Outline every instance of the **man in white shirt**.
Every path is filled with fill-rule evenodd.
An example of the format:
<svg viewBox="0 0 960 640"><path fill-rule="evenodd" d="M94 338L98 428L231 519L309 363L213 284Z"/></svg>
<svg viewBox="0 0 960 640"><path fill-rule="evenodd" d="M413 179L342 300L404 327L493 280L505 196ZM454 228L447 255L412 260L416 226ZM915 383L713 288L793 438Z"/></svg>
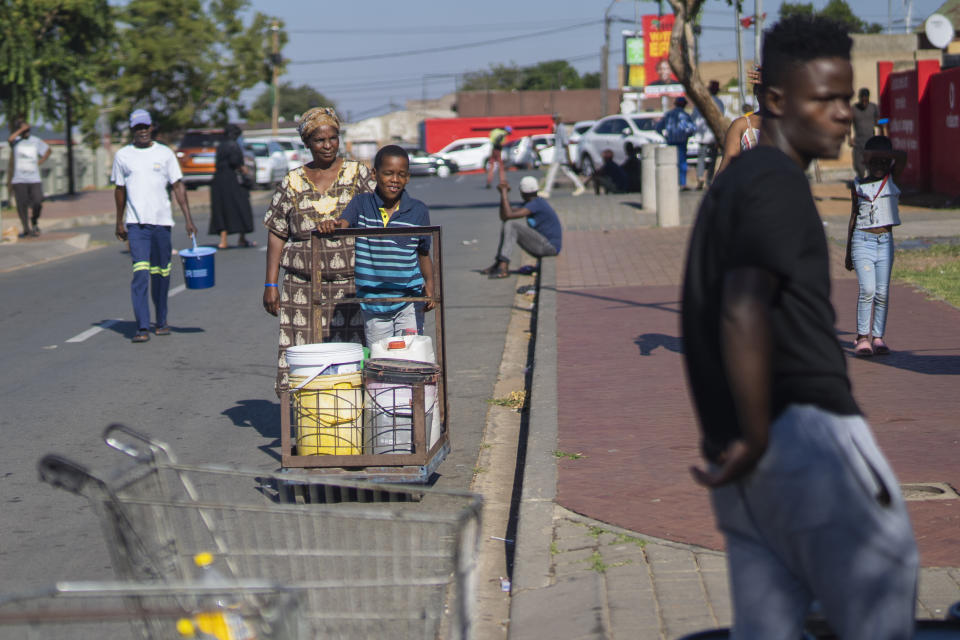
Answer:
<svg viewBox="0 0 960 640"><path fill-rule="evenodd" d="M197 233L191 215L179 164L173 152L166 146L152 139L153 126L149 111L138 109L130 115L130 125L133 135L133 143L119 150L114 159L111 181L115 183L116 235L120 240L128 240L133 267L131 294L138 329L132 340L138 343L150 340L150 312L147 291L149 285L156 312L155 334L169 336L170 330L167 324L167 307L172 253L171 230L174 224L167 187L172 185L172 191L184 216L187 236Z"/></svg>
<svg viewBox="0 0 960 640"><path fill-rule="evenodd" d="M563 123L559 114L554 114L554 150L553 159L545 179L544 187L541 193L542 197L549 198L553 188L558 172L562 171L574 184L573 196L580 196L585 190L583 183L575 172L569 166L569 132Z"/></svg>
<svg viewBox="0 0 960 640"><path fill-rule="evenodd" d="M13 173L11 182L16 201L18 213L23 229L19 237L35 236L39 235L38 221L41 213L43 198L41 178L39 166L49 158L51 151L48 145L41 139L30 135L30 124L23 120L16 123L13 131L8 139L13 155Z"/></svg>

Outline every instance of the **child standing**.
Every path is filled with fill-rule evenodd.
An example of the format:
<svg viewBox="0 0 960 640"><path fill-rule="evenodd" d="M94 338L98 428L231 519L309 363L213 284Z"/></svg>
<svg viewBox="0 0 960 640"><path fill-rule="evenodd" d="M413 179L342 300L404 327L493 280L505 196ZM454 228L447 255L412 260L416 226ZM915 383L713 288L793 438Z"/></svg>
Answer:
<svg viewBox="0 0 960 640"><path fill-rule="evenodd" d="M898 209L900 191L896 184L906 165L906 154L902 151L895 151L889 138L885 136L873 136L864 145L864 161L867 167L867 178L855 178L852 187L852 209L849 225L845 264L847 270L856 269L859 285L855 354L861 356L890 353L889 348L883 340L887 314L890 277L894 256L893 227L900 224Z"/></svg>
<svg viewBox="0 0 960 640"><path fill-rule="evenodd" d="M388 237L357 237L355 275L358 298L424 297L434 295L434 276L429 236ZM329 233L338 228L394 228L430 226L429 211L424 203L409 196L405 190L409 177L409 156L404 149L396 145L387 145L378 151L374 160L375 192L357 194L347 206L338 220L327 220L317 225L320 232ZM411 329L422 335L424 312L436 307L433 300L423 303L402 302L376 303L372 301L361 303L364 318L366 342L368 346Z"/></svg>

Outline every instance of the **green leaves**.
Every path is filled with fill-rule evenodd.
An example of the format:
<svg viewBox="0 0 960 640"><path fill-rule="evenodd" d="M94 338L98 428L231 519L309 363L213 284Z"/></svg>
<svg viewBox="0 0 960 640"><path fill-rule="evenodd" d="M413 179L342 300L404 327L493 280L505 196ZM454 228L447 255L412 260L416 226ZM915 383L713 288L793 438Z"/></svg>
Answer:
<svg viewBox="0 0 960 640"><path fill-rule="evenodd" d="M329 106L336 109L334 102L308 85L301 85L295 88L290 82L279 83L279 99L280 117L285 120L291 121L312 107L323 106ZM272 88L268 87L254 101L247 115L247 121L252 122L265 122L270 119L272 110Z"/></svg>
<svg viewBox="0 0 960 640"><path fill-rule="evenodd" d="M586 74L582 77L566 60L553 60L525 67L518 67L514 65L493 65L490 70L470 73L466 74L461 90L547 90L565 87L569 89L592 88L599 88L599 74Z"/></svg>

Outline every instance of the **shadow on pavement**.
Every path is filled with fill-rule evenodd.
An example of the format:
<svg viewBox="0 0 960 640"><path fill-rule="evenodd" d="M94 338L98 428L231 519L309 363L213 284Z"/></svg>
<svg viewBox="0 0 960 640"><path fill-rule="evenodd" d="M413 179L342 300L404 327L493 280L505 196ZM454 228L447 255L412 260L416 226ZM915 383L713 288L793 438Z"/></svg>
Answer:
<svg viewBox="0 0 960 640"><path fill-rule="evenodd" d="M642 356L650 356L656 348L662 347L675 353L683 353L683 346L681 338L659 333L647 333L637 337L634 342L638 347Z"/></svg>
<svg viewBox="0 0 960 640"><path fill-rule="evenodd" d="M262 444L257 448L278 461L282 460L280 453L280 406L278 402L261 399L253 399L249 400L239 400L236 405L220 413L231 420L235 426L255 429L263 438L272 438L272 441Z"/></svg>
<svg viewBox="0 0 960 640"><path fill-rule="evenodd" d="M558 296L567 295L585 297L607 302L617 303L630 306L651 308L667 312L679 314L681 302L678 300L655 302L641 302L591 293L583 290L561 289L557 289L553 287L541 287L546 290L555 290Z"/></svg>
<svg viewBox="0 0 960 640"><path fill-rule="evenodd" d="M878 355L862 359L882 365L929 375L960 375L960 356L954 355L922 355L909 351L894 351L888 355Z"/></svg>
<svg viewBox="0 0 960 640"><path fill-rule="evenodd" d="M121 321L104 328L119 334L128 339L132 339L138 329L136 321ZM205 329L198 327L178 327L170 324L171 333L195 333L204 332ZM90 326L98 326L102 324L101 321L93 324ZM151 337L157 337L152 334L153 328L151 328Z"/></svg>

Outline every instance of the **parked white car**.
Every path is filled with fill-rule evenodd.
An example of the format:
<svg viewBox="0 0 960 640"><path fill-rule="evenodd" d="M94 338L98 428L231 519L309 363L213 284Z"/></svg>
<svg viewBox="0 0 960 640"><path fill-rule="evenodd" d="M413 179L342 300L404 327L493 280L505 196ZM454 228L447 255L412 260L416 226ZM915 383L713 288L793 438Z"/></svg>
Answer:
<svg viewBox="0 0 960 640"><path fill-rule="evenodd" d="M596 121L594 120L576 121L572 126L567 125L567 129L569 134L568 157L568 162L576 164L578 159L578 145L582 134L589 130Z"/></svg>
<svg viewBox="0 0 960 640"><path fill-rule="evenodd" d="M602 164L601 154L606 149L613 151L615 163L620 164L626 160L624 146L627 141L632 142L638 151L644 143L665 144L665 139L656 131L656 127L663 114L658 112L635 114L621 114L608 116L599 120L581 136L578 145L577 163L582 173L586 175L592 174L594 169ZM687 150L687 157L696 156L699 150L698 138L694 136L688 139Z"/></svg>
<svg viewBox="0 0 960 640"><path fill-rule="evenodd" d="M245 138L244 147L253 154L256 165L255 180L256 185L261 188L270 188L281 181L288 171L288 161L283 149L277 141L269 138Z"/></svg>
<svg viewBox="0 0 960 640"><path fill-rule="evenodd" d="M554 134L533 134L510 142L503 147L505 165L526 169L535 168L552 163L555 145Z"/></svg>
<svg viewBox="0 0 960 640"><path fill-rule="evenodd" d="M484 168L492 148L488 138L484 137L461 138L448 144L435 153L452 161L458 166L460 171L464 171Z"/></svg>
<svg viewBox="0 0 960 640"><path fill-rule="evenodd" d="M310 161L311 155L304 145L301 138L294 136L288 137L280 137L275 139L283 150L287 160L287 170L290 171Z"/></svg>

